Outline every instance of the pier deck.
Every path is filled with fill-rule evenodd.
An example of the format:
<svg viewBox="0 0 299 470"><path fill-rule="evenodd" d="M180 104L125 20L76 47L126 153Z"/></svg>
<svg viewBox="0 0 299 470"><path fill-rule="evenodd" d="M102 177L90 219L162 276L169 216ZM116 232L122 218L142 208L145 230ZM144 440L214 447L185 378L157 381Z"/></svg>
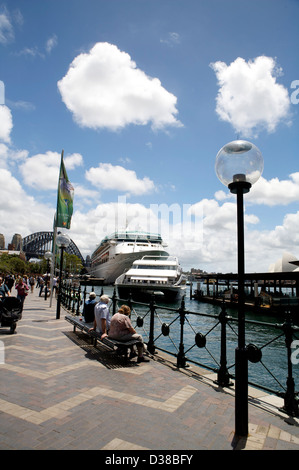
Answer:
<svg viewBox="0 0 299 470"><path fill-rule="evenodd" d="M236 449L273 450L299 450L299 419L287 416L278 409L284 402L280 399L250 387L249 416L249 437L238 440L234 435L234 387L223 389L214 384L215 376L208 371L194 366L181 370L177 369L173 359L159 353L149 363L137 364L134 359L128 365L101 346L95 349L81 333L74 333L69 323L65 321L63 311L60 319L56 321L56 300L49 308L49 302L38 296L38 288L26 298L22 319L17 326L17 334L9 335L7 329L0 327L0 339L4 348L4 357L0 368L1 372L0 393L0 450L32 449L37 450L55 449L62 450L95 449L117 452L123 450L131 452L143 450L157 451L161 450L172 451L186 450L196 458L196 450L232 450ZM103 458L106 453L98 453L97 460Z"/></svg>

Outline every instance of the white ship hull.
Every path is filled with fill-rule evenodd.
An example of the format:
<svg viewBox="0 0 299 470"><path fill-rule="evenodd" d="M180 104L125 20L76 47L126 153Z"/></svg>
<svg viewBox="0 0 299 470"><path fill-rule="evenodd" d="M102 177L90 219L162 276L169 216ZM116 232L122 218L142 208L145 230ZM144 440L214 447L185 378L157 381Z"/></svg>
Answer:
<svg viewBox="0 0 299 470"><path fill-rule="evenodd" d="M142 251L127 253L121 253L117 254L114 258L111 258L105 263L97 266L89 272L93 276L97 278L104 278L104 284L114 284L117 277L118 277L130 268L133 262L138 259L145 254L153 256L165 256L169 254L163 250L142 250Z"/></svg>
<svg viewBox="0 0 299 470"><path fill-rule="evenodd" d="M165 250L165 245L162 240L160 235L134 231L126 231L122 232L117 232L104 238L92 255L91 262L90 274L97 278L102 278L104 284L113 284L118 277L130 268L134 261L145 255L156 256L167 256L168 254Z"/></svg>
<svg viewBox="0 0 299 470"><path fill-rule="evenodd" d="M129 284L116 284L119 298L124 300L128 300L130 298L137 301L140 300L149 300L153 295L160 300L167 302L173 302L179 299L184 295L186 287L184 286L178 286L174 287L170 286L162 287L158 285L154 286L133 286Z"/></svg>
<svg viewBox="0 0 299 470"><path fill-rule="evenodd" d="M119 297L125 300L129 298L133 300L145 300L153 295L165 301L175 301L185 292L186 286L186 277L183 273L176 257L162 256L153 257L147 255L135 261L129 270L118 277L115 282L118 292Z"/></svg>

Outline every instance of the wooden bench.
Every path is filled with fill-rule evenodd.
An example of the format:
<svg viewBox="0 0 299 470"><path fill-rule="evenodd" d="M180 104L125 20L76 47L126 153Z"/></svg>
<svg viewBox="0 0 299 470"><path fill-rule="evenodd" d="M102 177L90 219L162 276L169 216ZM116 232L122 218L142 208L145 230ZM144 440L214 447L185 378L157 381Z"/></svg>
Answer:
<svg viewBox="0 0 299 470"><path fill-rule="evenodd" d="M129 351L136 345L140 343L138 340L133 339L129 341L124 342L107 337L101 339L101 335L99 332L89 329L93 327L93 323L86 323L82 317L67 315L64 319L73 325L73 331L75 332L77 328L87 334L91 339L94 346L96 347L97 341L108 346L111 350L115 351L118 355L123 356L128 359L129 355Z"/></svg>

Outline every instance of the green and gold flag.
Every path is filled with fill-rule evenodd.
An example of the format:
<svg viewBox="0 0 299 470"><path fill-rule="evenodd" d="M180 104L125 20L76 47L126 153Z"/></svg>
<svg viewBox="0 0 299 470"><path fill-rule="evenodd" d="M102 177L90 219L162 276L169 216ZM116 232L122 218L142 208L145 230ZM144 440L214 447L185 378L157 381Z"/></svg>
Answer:
<svg viewBox="0 0 299 470"><path fill-rule="evenodd" d="M73 212L73 205L74 189L68 178L65 168L63 160L63 150L61 156L61 161L58 186L57 204L56 217L56 227L62 227L70 230L71 219Z"/></svg>

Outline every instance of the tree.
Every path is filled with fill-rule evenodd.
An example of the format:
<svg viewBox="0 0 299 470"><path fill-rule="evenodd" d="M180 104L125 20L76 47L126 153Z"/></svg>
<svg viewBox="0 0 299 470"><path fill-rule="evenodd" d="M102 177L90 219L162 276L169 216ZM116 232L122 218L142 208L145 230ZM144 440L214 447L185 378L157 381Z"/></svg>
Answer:
<svg viewBox="0 0 299 470"><path fill-rule="evenodd" d="M65 253L65 270L72 274L78 274L81 270L83 266L80 258L73 254L71 254Z"/></svg>

